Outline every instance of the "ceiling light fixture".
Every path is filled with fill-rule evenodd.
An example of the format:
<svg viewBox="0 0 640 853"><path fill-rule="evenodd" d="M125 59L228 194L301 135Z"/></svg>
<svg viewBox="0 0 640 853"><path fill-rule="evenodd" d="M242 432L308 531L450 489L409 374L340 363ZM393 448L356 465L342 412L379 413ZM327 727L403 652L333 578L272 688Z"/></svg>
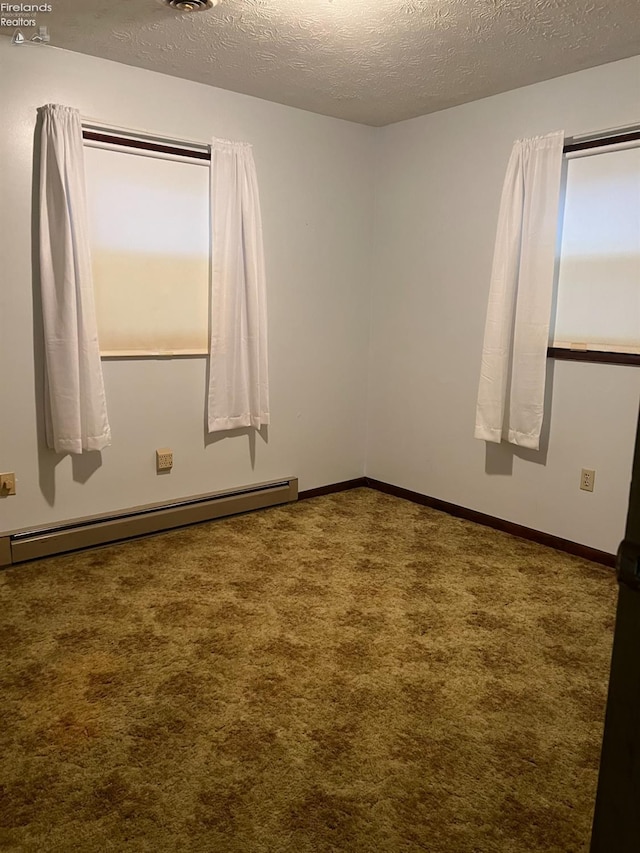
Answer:
<svg viewBox="0 0 640 853"><path fill-rule="evenodd" d="M165 0L166 4L172 8L184 12L190 12L207 10L217 5L221 0Z"/></svg>

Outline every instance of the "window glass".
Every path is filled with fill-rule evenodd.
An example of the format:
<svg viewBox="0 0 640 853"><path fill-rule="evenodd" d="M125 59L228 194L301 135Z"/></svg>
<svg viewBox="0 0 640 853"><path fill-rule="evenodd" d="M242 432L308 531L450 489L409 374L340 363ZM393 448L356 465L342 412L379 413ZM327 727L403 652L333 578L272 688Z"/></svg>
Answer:
<svg viewBox="0 0 640 853"><path fill-rule="evenodd" d="M568 160L566 192L562 230L555 325L553 346L640 353L640 147L601 153Z"/></svg>
<svg viewBox="0 0 640 853"><path fill-rule="evenodd" d="M87 147L84 152L99 341L102 355L184 354L206 352L208 343L209 215L209 164L136 155L125 150Z"/></svg>

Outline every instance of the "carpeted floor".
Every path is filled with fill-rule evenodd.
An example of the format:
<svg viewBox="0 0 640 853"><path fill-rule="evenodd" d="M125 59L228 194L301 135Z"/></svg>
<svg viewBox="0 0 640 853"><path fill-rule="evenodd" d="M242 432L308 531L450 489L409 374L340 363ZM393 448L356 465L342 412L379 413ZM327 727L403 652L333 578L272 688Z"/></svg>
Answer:
<svg viewBox="0 0 640 853"><path fill-rule="evenodd" d="M368 489L360 489L121 545L11 568L0 575L0 849L7 851L198 851L209 853L410 853L570 853L587 850L597 773L614 615L615 581L612 571Z"/></svg>

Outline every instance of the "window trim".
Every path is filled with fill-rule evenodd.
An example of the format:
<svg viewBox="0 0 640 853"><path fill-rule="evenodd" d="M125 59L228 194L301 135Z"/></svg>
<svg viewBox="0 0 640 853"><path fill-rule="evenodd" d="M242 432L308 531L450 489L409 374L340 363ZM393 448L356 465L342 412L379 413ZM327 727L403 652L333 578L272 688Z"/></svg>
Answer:
<svg viewBox="0 0 640 853"><path fill-rule="evenodd" d="M640 140L640 130L636 129L625 132L617 133L602 133L595 135L591 135L582 141L576 138L566 143L563 148L563 154L566 154L589 149L623 144L635 141Z"/></svg>
<svg viewBox="0 0 640 853"><path fill-rule="evenodd" d="M589 350L579 350L550 346L547 349L547 358L560 360L599 363L632 366L640 366L640 354L636 353Z"/></svg>
<svg viewBox="0 0 640 853"><path fill-rule="evenodd" d="M640 353L613 351L566 348L550 344L547 349L547 357L558 360L575 361L633 366L640 366ZM624 144L640 140L640 129L634 128L626 130L601 133L589 135L582 139L576 137L566 142L563 148L563 155L586 150Z"/></svg>
<svg viewBox="0 0 640 853"><path fill-rule="evenodd" d="M137 138L133 136L127 137L104 130L100 132L95 131L83 126L82 135L84 141L90 141L117 146L132 148L205 161L211 162L211 153L209 147L198 148L180 144L169 145L147 139Z"/></svg>

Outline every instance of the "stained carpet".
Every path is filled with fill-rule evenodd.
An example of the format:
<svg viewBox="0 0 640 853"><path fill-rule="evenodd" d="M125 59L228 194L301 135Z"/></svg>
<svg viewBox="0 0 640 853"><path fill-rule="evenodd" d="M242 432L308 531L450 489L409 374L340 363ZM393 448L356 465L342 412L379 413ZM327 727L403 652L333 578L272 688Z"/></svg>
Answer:
<svg viewBox="0 0 640 853"><path fill-rule="evenodd" d="M409 853L570 853L587 850L597 774L614 615L614 573L589 563L368 489L360 489L120 545L10 568L0 575L0 850L11 851L204 851L211 853Z"/></svg>

